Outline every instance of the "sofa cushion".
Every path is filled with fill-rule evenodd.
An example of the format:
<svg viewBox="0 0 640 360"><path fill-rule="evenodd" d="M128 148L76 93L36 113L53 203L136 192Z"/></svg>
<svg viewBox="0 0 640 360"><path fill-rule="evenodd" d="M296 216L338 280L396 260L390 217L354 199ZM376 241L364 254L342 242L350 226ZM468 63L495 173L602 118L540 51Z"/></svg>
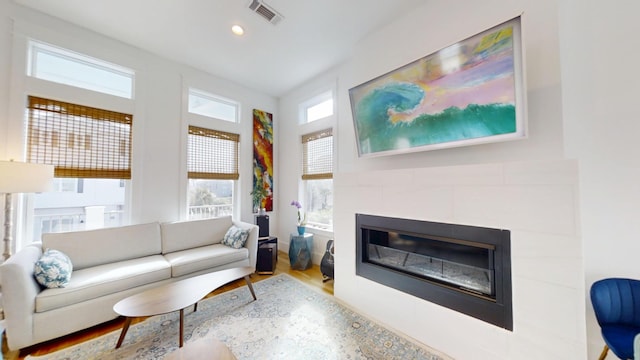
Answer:
<svg viewBox="0 0 640 360"><path fill-rule="evenodd" d="M78 303L158 281L169 279L171 275L170 265L161 254L97 266L74 271L72 279L65 288L46 289L36 296L35 311L42 312Z"/></svg>
<svg viewBox="0 0 640 360"><path fill-rule="evenodd" d="M171 264L173 277L178 277L195 272L208 269L214 270L215 267L232 263L237 261L248 260L249 256L247 248L236 249L220 244L216 244L197 248L165 254L167 261Z"/></svg>
<svg viewBox="0 0 640 360"><path fill-rule="evenodd" d="M47 249L34 265L34 275L38 283L48 288L54 288L65 287L70 281L73 268L72 262L67 255L60 251L53 249Z"/></svg>
<svg viewBox="0 0 640 360"><path fill-rule="evenodd" d="M233 248L238 249L244 246L247 240L249 233L249 229L245 229L232 225L228 230L225 235L221 244L229 246Z"/></svg>
<svg viewBox="0 0 640 360"><path fill-rule="evenodd" d="M226 232L233 223L229 215L224 217L199 220L195 220L166 223L161 224L162 238L162 253L164 254L210 245L217 244L221 242Z"/></svg>
<svg viewBox="0 0 640 360"><path fill-rule="evenodd" d="M50 248L59 250L68 255L72 262L75 270L78 270L94 266L159 254L161 253L160 226L158 222L102 229L72 232L42 234L42 240L43 248Z"/></svg>

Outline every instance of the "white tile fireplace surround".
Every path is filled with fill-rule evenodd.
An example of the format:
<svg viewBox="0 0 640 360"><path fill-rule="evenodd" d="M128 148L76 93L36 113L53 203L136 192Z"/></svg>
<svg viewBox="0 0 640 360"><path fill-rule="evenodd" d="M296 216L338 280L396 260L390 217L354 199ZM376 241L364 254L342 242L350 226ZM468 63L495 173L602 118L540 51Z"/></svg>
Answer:
<svg viewBox="0 0 640 360"><path fill-rule="evenodd" d="M575 160L558 161L492 164L348 173L339 173L334 176L335 196L335 214L336 268L335 295L354 308L428 346L456 359L519 359L586 359L585 294L578 208L578 166ZM511 246L513 305L513 331L509 331L355 275L355 217L357 213L506 229L511 231Z"/></svg>

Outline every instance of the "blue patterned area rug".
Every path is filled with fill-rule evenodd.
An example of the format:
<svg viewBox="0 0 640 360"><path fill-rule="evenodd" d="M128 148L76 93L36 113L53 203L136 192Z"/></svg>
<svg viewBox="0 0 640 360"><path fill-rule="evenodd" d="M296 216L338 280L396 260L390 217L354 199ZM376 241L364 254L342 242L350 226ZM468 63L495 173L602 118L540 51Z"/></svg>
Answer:
<svg viewBox="0 0 640 360"><path fill-rule="evenodd" d="M270 359L319 359L393 359L440 360L448 357L396 334L340 304L332 297L308 286L285 273L254 283L254 287L258 300L253 300L246 286L241 287L201 301L196 312L185 310L185 346L201 338L215 338L226 344L239 360ZM114 350L120 331L116 331L77 345L47 355L26 357L35 360L68 359L160 359L178 348L179 314L175 313L156 316L131 326L120 349Z"/></svg>

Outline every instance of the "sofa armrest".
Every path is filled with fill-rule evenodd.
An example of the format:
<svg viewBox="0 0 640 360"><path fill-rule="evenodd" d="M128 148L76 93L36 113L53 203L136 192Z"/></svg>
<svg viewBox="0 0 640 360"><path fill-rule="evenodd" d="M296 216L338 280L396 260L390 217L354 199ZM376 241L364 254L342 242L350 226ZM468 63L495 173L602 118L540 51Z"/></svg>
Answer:
<svg viewBox="0 0 640 360"><path fill-rule="evenodd" d="M257 225L241 221L233 220L233 224L241 228L250 230L245 246L249 252L249 256L250 266L255 270L257 260L258 240L258 236L259 228Z"/></svg>
<svg viewBox="0 0 640 360"><path fill-rule="evenodd" d="M2 298L5 320L7 342L10 349L15 350L32 344L33 332L33 316L35 309L35 298L42 291L34 276L34 265L42 254L41 243L34 243L22 249L12 256L0 266L0 276L2 287Z"/></svg>

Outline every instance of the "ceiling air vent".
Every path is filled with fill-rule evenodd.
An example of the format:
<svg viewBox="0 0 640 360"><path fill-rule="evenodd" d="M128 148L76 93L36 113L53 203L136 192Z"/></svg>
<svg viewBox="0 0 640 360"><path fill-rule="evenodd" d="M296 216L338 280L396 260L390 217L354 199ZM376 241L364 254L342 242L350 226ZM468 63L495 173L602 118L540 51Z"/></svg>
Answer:
<svg viewBox="0 0 640 360"><path fill-rule="evenodd" d="M259 0L253 0L249 6L250 9L271 23L275 25L280 22L284 18L279 13L269 6L263 2Z"/></svg>

